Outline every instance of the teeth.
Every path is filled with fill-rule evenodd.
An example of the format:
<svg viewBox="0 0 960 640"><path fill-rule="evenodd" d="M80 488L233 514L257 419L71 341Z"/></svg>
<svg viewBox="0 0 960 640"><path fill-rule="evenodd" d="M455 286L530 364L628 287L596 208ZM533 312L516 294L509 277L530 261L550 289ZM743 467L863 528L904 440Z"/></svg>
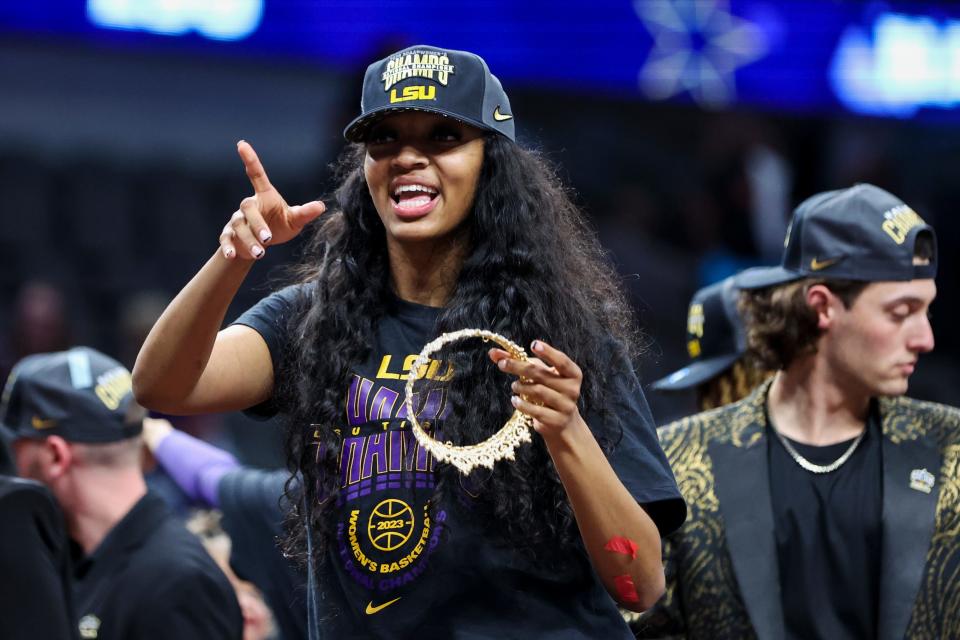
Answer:
<svg viewBox="0 0 960 640"><path fill-rule="evenodd" d="M414 208L424 206L431 202L431 198L428 196L421 196L398 201L397 206L401 208Z"/></svg>
<svg viewBox="0 0 960 640"><path fill-rule="evenodd" d="M416 184L409 184L407 185L400 185L394 190L394 195L398 196L403 193L410 192L420 192L432 195L436 195L437 191L427 186Z"/></svg>

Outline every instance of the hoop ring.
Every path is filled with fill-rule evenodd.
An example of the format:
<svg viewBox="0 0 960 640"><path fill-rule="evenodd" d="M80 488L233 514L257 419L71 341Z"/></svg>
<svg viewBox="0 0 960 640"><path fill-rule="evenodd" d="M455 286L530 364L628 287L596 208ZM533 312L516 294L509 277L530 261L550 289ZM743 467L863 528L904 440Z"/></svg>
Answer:
<svg viewBox="0 0 960 640"><path fill-rule="evenodd" d="M515 449L522 444L531 442L532 418L516 410L500 430L486 440L472 445L456 446L449 442L443 443L428 435L422 428L417 418L413 401L413 386L418 377L418 373L429 360L431 355L445 345L455 341L475 337L481 338L485 341L493 341L510 353L513 358L523 361L527 360L527 355L523 348L502 335L484 330L464 329L444 334L426 344L411 368L405 387L405 404L413 433L418 442L438 460L450 463L466 476L476 467L492 468L498 460L508 459L513 460Z"/></svg>

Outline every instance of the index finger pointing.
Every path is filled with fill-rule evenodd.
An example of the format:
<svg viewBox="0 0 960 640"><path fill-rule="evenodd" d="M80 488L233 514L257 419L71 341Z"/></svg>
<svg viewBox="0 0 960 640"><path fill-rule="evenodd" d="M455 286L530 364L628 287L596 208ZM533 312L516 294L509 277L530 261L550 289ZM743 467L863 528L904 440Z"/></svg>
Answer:
<svg viewBox="0 0 960 640"><path fill-rule="evenodd" d="M273 188L259 159L256 153L251 145L242 139L237 145L237 149L245 168L246 174L254 189L255 193L262 193L271 190Z"/></svg>

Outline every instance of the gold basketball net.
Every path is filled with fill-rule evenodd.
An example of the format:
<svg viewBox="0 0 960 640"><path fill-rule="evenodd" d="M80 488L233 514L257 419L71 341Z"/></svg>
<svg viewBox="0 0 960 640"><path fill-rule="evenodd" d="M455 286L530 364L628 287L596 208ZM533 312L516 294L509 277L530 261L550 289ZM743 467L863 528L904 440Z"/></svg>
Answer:
<svg viewBox="0 0 960 640"><path fill-rule="evenodd" d="M502 428L488 439L472 445L456 446L449 442L442 443L427 434L420 425L413 402L413 387L419 373L429 360L430 356L445 345L463 339L476 337L495 342L509 352L514 359L524 361L528 358L524 349L501 335L486 330L464 329L444 334L426 344L411 368L405 387L405 404L413 433L420 445L432 454L436 460L450 463L466 476L476 467L493 468L495 461L506 459L513 460L515 449L524 443L531 442L532 418L516 410Z"/></svg>

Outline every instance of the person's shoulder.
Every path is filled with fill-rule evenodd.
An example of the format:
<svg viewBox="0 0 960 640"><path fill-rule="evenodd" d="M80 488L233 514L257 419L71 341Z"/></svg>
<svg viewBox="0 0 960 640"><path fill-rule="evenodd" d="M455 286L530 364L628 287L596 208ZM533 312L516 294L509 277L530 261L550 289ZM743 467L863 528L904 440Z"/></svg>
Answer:
<svg viewBox="0 0 960 640"><path fill-rule="evenodd" d="M182 522L172 516L163 520L154 530L133 558L131 564L135 564L138 572L145 576L149 575L161 577L165 581L178 580L184 577L215 572L221 572L198 538L188 530Z"/></svg>
<svg viewBox="0 0 960 640"><path fill-rule="evenodd" d="M51 492L42 484L29 480L5 476L0 476L0 513L4 514L0 522L0 528L6 536L15 530L18 536L31 536L37 540L43 540L52 551L63 547L65 543L62 513Z"/></svg>
<svg viewBox="0 0 960 640"><path fill-rule="evenodd" d="M165 625L178 630L169 637L235 637L240 637L241 617L235 591L229 580L195 535L189 532L181 521L171 517L159 524L144 545L137 549L120 578L115 590L125 602L123 606L138 612L134 625L137 632L132 636L153 631L159 626Z"/></svg>
<svg viewBox="0 0 960 640"><path fill-rule="evenodd" d="M55 514L58 508L50 491L43 485L35 481L9 476L0 476L0 506L4 513L9 513L17 507L30 508L35 511L48 511Z"/></svg>
<svg viewBox="0 0 960 640"><path fill-rule="evenodd" d="M926 418L954 425L960 425L960 408L940 403L916 399L905 396L881 398L881 406L885 405L902 414L920 415Z"/></svg>
<svg viewBox="0 0 960 640"><path fill-rule="evenodd" d="M658 428L658 434L662 442L681 441L694 439L706 441L729 441L732 436L732 425L752 418L756 413L755 405L748 397L737 402L681 418Z"/></svg>
<svg viewBox="0 0 960 640"><path fill-rule="evenodd" d="M766 422L764 405L769 385L769 381L760 385L744 398L734 403L685 417L658 428L658 435L662 447L672 465L680 464L681 459L690 459L692 451L705 451L710 444L734 444L739 447L749 447L756 443L762 434Z"/></svg>
<svg viewBox="0 0 960 640"><path fill-rule="evenodd" d="M884 397L878 399L884 434L895 442L933 436L944 446L948 445L960 444L960 408L939 403L915 399L904 396Z"/></svg>
<svg viewBox="0 0 960 640"><path fill-rule="evenodd" d="M317 289L318 284L314 281L306 281L284 285L263 296L252 309L261 309L265 308L283 310L308 304Z"/></svg>
<svg viewBox="0 0 960 640"><path fill-rule="evenodd" d="M636 353L628 343L606 331L600 338L596 352L598 361L606 363L613 371L620 372L627 370L634 371Z"/></svg>
<svg viewBox="0 0 960 640"><path fill-rule="evenodd" d="M135 581L130 586L131 598L136 599L135 593L144 593L140 587L148 587L150 601L160 598L166 602L166 609L189 606L192 601L198 606L206 606L210 601L227 603L236 598L228 579L194 534L190 533L178 519L170 518L159 525L150 537L131 559L125 574Z"/></svg>
<svg viewBox="0 0 960 640"><path fill-rule="evenodd" d="M0 500L9 495L41 495L50 493L41 483L31 480L12 476L0 475Z"/></svg>
<svg viewBox="0 0 960 640"><path fill-rule="evenodd" d="M282 287L271 294L272 295L284 298L293 301L306 297L312 296L316 292L318 284L316 280L289 284Z"/></svg>

